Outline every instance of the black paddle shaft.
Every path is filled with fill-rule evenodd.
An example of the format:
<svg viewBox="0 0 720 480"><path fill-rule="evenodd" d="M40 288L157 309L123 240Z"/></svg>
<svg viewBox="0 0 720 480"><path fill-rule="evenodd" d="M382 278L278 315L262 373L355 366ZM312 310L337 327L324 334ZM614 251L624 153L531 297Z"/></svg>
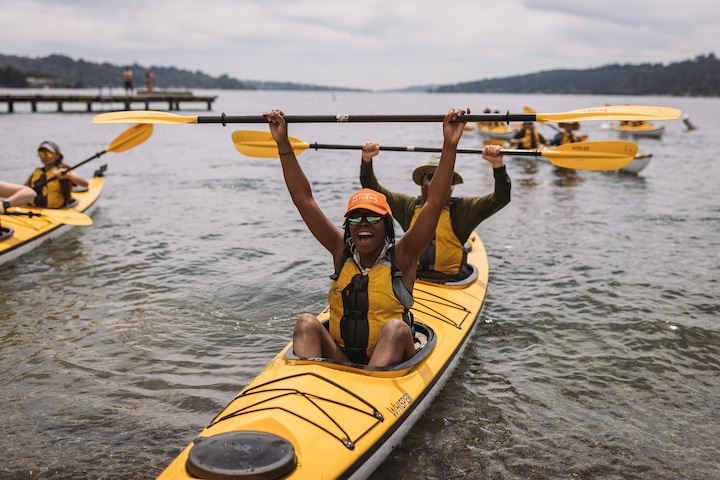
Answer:
<svg viewBox="0 0 720 480"><path fill-rule="evenodd" d="M380 146L381 151L413 152L430 153L441 153L443 148L406 146L402 147L398 146ZM308 148L318 150L322 149L345 150L362 150L362 145L338 145L313 143L308 145ZM532 156L537 157L542 156L542 151L536 150L523 150L501 149L499 153L521 156ZM483 149L458 149L455 153L462 154L482 154Z"/></svg>
<svg viewBox="0 0 720 480"><path fill-rule="evenodd" d="M99 157L108 151L104 150L95 154L95 155L77 164L66 169L65 172L66 173L79 167ZM36 183L34 189L39 193L41 192L37 189L42 188L42 187L51 181L56 179L56 176L53 176L48 179Z"/></svg>
<svg viewBox="0 0 720 480"><path fill-rule="evenodd" d="M390 122L443 122L445 115L358 115L339 114L335 115L284 115L286 123L357 123ZM457 121L469 122L492 121L498 121L507 123L514 122L536 121L536 114L507 114L471 114L461 116ZM219 123L224 126L231 123L267 123L267 118L263 116L229 116L224 114L220 116L197 116L197 123Z"/></svg>

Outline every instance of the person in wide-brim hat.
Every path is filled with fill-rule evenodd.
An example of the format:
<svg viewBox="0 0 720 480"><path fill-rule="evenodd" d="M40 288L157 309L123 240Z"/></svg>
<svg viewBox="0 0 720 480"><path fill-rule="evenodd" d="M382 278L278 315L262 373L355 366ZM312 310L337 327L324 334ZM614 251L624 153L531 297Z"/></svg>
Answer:
<svg viewBox="0 0 720 480"><path fill-rule="evenodd" d="M453 172L451 189L448 193L445 206L436 226L434 239L420 257L418 268L418 278L429 279L433 281L461 281L472 274L472 268L467 263L467 257L464 247L474 229L483 221L504 207L510 200L511 183L505 168L499 146L495 145L487 145L483 151L483 159L492 164L495 187L493 192L483 196L452 197L453 186L465 182L460 174ZM413 182L421 187L419 196L413 196L389 190L380 185L373 171L372 160L380 151L380 146L375 142L366 142L363 146L360 180L363 187L372 189L384 194L396 220L405 231L412 227L418 212L426 201L429 188L433 183L440 159L440 155L433 155L426 163L415 168L412 173Z"/></svg>

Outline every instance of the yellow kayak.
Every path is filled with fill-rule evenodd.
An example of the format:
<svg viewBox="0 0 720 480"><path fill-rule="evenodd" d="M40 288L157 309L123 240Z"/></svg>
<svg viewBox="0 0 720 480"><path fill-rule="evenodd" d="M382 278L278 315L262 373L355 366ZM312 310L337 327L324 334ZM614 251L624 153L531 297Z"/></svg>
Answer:
<svg viewBox="0 0 720 480"><path fill-rule="evenodd" d="M477 125L477 129L484 138L508 140L512 138L519 131L519 127L512 125L498 124L500 125L492 126L478 122Z"/></svg>
<svg viewBox="0 0 720 480"><path fill-rule="evenodd" d="M288 344L180 454L160 475L158 479L314 479L366 478L379 466L419 419L452 374L469 342L485 299L488 276L488 261L485 248L475 231L469 241L468 261L474 268L473 276L461 282L442 284L418 280L414 287L417 354L408 361L390 368L376 368L321 359L301 359L292 354L292 343ZM327 308L320 316L321 321L328 318Z"/></svg>
<svg viewBox="0 0 720 480"><path fill-rule="evenodd" d="M664 125L655 125L645 122L639 125L611 125L611 129L625 135L630 135L638 137L643 137L660 138L664 132Z"/></svg>
<svg viewBox="0 0 720 480"><path fill-rule="evenodd" d="M86 191L73 191L72 196L75 201L73 205L66 209L18 208L12 207L10 211L17 211L28 213L33 216L12 214L0 215L0 264L11 261L28 252L45 242L59 236L71 229L73 225L63 222L65 216L69 220L73 215L81 213L89 215L93 212L97 205L97 201L102 193L103 183L102 177L93 177Z"/></svg>

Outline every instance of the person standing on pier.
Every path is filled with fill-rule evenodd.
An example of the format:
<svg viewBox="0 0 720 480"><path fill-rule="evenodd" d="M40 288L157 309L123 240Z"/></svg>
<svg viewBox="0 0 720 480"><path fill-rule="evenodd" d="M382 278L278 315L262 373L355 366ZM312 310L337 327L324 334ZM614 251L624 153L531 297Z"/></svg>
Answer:
<svg viewBox="0 0 720 480"><path fill-rule="evenodd" d="M131 95L133 92L133 81L132 83L133 72L131 68L127 67L124 71L123 73L124 83L126 94L127 95Z"/></svg>
<svg viewBox="0 0 720 480"><path fill-rule="evenodd" d="M154 75L150 70L146 70L145 75L145 77L147 92L150 93L152 92Z"/></svg>

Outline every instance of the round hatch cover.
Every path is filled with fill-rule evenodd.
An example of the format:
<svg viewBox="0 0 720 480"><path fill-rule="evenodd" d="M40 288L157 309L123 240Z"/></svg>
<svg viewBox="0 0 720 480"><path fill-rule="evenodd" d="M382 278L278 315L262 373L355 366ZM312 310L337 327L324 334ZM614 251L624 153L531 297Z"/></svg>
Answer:
<svg viewBox="0 0 720 480"><path fill-rule="evenodd" d="M292 444L282 437L270 433L257 431L234 431L196 439L188 455L186 467L191 474L201 479L214 480L226 480L230 479L249 480L275 480L281 478L291 472L297 466L297 461Z"/></svg>

